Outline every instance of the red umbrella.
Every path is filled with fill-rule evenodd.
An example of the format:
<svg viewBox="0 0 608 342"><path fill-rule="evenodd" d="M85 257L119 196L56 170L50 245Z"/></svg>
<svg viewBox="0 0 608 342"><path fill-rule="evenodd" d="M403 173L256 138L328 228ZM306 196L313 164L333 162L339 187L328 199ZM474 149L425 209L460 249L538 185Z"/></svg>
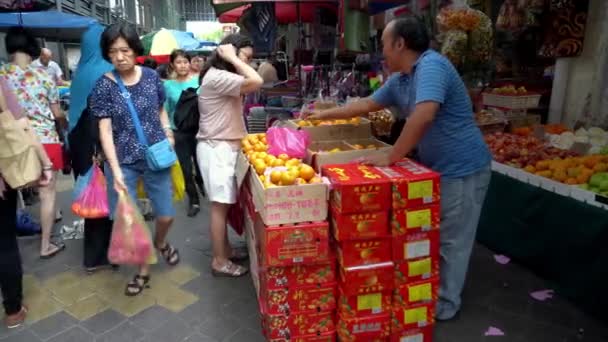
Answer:
<svg viewBox="0 0 608 342"><path fill-rule="evenodd" d="M298 4L293 2L275 2L275 13L278 24L286 24L298 22L298 12L297 8ZM310 2L306 3L299 3L302 22L309 23L313 22L315 17L315 8L325 8L333 11L337 13L338 5L331 3L313 3ZM236 23L242 15L246 9L247 9L252 5L243 5L245 6L238 7L223 13L219 17L219 21L222 23Z"/></svg>

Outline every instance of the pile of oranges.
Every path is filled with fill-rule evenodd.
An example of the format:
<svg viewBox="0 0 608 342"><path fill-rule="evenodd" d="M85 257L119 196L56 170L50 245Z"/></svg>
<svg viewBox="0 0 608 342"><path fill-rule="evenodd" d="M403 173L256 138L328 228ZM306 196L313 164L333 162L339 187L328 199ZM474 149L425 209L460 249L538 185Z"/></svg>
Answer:
<svg viewBox="0 0 608 342"><path fill-rule="evenodd" d="M251 134L242 140L242 147L244 152L259 178L266 188L281 186L312 184L316 184L321 183L321 179L310 165L303 163L300 159L292 158L285 154L281 154L277 156L268 153L268 148L266 136L263 132L262 134Z"/></svg>
<svg viewBox="0 0 608 342"><path fill-rule="evenodd" d="M325 120L301 120L297 121L297 125L300 127L321 126L338 125L346 125L348 124L358 126L361 122L361 117L356 117L351 119L345 120L347 119Z"/></svg>

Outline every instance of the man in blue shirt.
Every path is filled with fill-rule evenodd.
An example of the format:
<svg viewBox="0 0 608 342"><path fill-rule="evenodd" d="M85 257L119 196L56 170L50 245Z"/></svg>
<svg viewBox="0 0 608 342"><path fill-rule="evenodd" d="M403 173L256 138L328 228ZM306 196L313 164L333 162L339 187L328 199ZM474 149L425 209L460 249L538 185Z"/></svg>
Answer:
<svg viewBox="0 0 608 342"><path fill-rule="evenodd" d="M491 176L490 166L491 156L474 119L471 101L464 83L453 66L445 57L429 49L430 41L427 30L423 23L413 17L395 19L386 27L382 36L384 57L390 71L394 73L381 88L370 97L343 107L312 113L311 119L345 118L363 115L396 105L407 117L407 121L393 148L385 155L367 158L366 163L383 166L395 163L417 148L420 162L441 174L441 259L440 266L441 282L436 314L438 320L450 320L460 311L461 297L480 214Z"/></svg>

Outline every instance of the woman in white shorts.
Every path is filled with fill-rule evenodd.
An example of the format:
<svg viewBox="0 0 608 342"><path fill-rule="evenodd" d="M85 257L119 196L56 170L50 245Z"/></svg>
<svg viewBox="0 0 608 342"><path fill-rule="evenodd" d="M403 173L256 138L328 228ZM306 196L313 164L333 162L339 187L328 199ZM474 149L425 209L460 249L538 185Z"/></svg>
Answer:
<svg viewBox="0 0 608 342"><path fill-rule="evenodd" d="M198 105L200 113L197 152L197 157L206 192L211 202L211 221L210 225L213 256L211 268L214 276L239 277L247 273L247 269L232 262L237 256L229 244L227 232L227 216L230 205L235 203L238 192L235 173L236 162L241 140L246 137L247 133L243 118L242 96L258 90L263 85L263 80L249 64L253 56L253 42L242 34L234 34L226 37L201 70Z"/></svg>

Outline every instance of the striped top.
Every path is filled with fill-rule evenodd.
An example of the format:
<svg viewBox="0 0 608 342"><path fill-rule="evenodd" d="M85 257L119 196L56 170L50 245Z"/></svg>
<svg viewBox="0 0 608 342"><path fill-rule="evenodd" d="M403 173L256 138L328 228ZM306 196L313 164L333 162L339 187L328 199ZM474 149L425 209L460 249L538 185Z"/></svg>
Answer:
<svg viewBox="0 0 608 342"><path fill-rule="evenodd" d="M490 152L475 121L472 109L472 104L467 90L460 76L449 60L433 50L428 50L422 54L414 65L411 74L395 74L376 92L372 96L372 100L385 107L397 106L404 117L412 113L416 104L430 101L440 103L440 108L432 124L417 146L421 163L440 173L446 178L461 178L475 173L488 165L491 160Z"/></svg>

